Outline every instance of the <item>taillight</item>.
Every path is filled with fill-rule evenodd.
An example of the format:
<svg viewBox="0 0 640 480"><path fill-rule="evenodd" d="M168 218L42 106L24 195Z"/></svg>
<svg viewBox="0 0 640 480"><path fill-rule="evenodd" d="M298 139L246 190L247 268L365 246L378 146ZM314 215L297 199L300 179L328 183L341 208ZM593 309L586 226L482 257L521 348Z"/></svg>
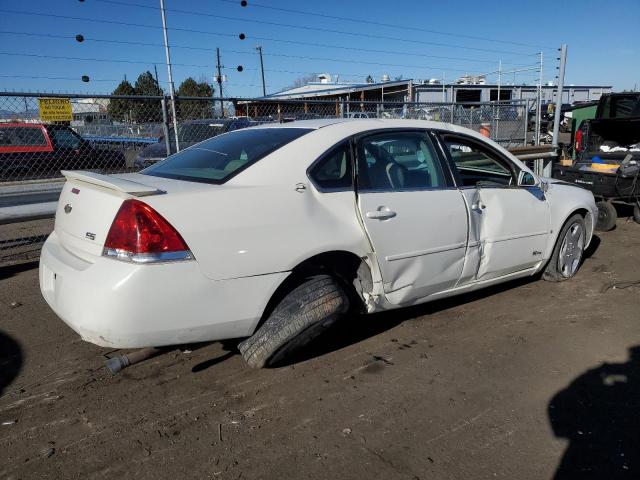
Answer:
<svg viewBox="0 0 640 480"><path fill-rule="evenodd" d="M583 137L583 133L581 129L580 129L576 131L575 138L575 148L576 152L581 152L583 147L582 144Z"/></svg>
<svg viewBox="0 0 640 480"><path fill-rule="evenodd" d="M171 224L150 206L140 201L133 199L124 201L115 217L107 236L102 255L120 260L142 263L161 262L193 259L192 255L184 240Z"/></svg>

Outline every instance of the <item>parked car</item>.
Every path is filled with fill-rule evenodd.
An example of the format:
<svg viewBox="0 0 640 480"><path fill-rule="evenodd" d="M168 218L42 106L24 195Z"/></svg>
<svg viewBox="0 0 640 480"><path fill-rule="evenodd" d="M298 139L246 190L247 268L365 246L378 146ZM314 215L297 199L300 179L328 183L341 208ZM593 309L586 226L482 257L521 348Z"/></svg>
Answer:
<svg viewBox="0 0 640 480"><path fill-rule="evenodd" d="M227 132L257 124L246 117L240 117L236 118L212 119L190 120L178 123L178 137L181 150L214 136ZM164 136L160 136L157 142L146 147L139 152L134 162L134 166L139 169L144 168L168 157L166 143ZM176 153L175 136L173 127L169 127L170 154Z"/></svg>
<svg viewBox="0 0 640 480"><path fill-rule="evenodd" d="M43 247L39 272L42 295L58 316L87 341L106 347L131 348L248 337L238 346L247 362L254 367L276 364L351 311L370 313L422 303L541 273L546 280L561 281L575 276L591 238L597 209L590 191L536 176L525 165L499 145L466 128L421 120L350 120L328 119L259 126L215 136L139 173L108 176L84 172L68 172L57 211L55 229Z"/></svg>
<svg viewBox="0 0 640 480"><path fill-rule="evenodd" d="M0 180L13 180L37 177L58 172L62 169L88 169L121 168L125 167L124 158L121 152L96 149L89 143L68 126L37 123L0 123Z"/></svg>
<svg viewBox="0 0 640 480"><path fill-rule="evenodd" d="M373 112L353 111L355 112L350 112L345 114L346 119L347 118L354 119L361 119L376 118L376 114Z"/></svg>

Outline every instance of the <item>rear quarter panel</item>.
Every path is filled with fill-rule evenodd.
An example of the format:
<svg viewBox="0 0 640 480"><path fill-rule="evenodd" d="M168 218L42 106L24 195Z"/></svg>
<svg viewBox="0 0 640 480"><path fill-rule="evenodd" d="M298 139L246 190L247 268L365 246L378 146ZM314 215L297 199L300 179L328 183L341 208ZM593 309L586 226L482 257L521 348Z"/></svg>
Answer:
<svg viewBox="0 0 640 480"><path fill-rule="evenodd" d="M345 136L343 132L333 137L320 136L311 142L295 141L263 159L224 184L189 192L148 197L144 200L158 211L181 233L207 277L217 280L288 271L307 259L317 254L337 250L348 251L362 257L371 250L357 215L355 193L351 191L319 193L307 178L306 169L319 156ZM304 184L305 190L301 193L296 191L297 184Z"/></svg>

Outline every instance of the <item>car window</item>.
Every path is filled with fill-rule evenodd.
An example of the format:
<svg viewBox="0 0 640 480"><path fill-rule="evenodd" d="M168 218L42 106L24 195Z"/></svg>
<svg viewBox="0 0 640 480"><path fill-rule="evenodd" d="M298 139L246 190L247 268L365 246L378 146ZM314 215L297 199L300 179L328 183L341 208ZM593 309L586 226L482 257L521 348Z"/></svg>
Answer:
<svg viewBox="0 0 640 480"><path fill-rule="evenodd" d="M471 186L496 184L505 185L515 184L513 173L509 164L498 153L491 150L490 148L470 139L452 136L444 136L444 142L450 154L463 186Z"/></svg>
<svg viewBox="0 0 640 480"><path fill-rule="evenodd" d="M310 177L313 183L320 189L329 189L333 190L338 189L352 189L352 161L350 144L347 142L340 145L321 158L313 167L310 172Z"/></svg>
<svg viewBox="0 0 640 480"><path fill-rule="evenodd" d="M221 134L227 130L227 124L213 120L209 123L203 123L183 124L178 126L178 136L180 142L191 143L196 143ZM175 142L175 136L173 133L173 128L170 128L170 140L172 144Z"/></svg>
<svg viewBox="0 0 640 480"><path fill-rule="evenodd" d="M140 172L147 175L191 181L222 184L235 174L271 153L307 133L313 129L293 128L262 128L260 129L241 129L211 138L191 147L187 148Z"/></svg>
<svg viewBox="0 0 640 480"><path fill-rule="evenodd" d="M50 134L54 143L58 148L76 149L80 148L81 139L76 135L70 129L64 129L54 128L50 130Z"/></svg>
<svg viewBox="0 0 640 480"><path fill-rule="evenodd" d="M47 142L44 134L41 128L27 127L4 127L0 126L0 146L26 146L30 147L39 146L47 146Z"/></svg>
<svg viewBox="0 0 640 480"><path fill-rule="evenodd" d="M446 182L438 156L432 142L426 132L417 132L392 132L370 136L360 141L358 147L358 189L363 190L407 190L441 188L446 187Z"/></svg>

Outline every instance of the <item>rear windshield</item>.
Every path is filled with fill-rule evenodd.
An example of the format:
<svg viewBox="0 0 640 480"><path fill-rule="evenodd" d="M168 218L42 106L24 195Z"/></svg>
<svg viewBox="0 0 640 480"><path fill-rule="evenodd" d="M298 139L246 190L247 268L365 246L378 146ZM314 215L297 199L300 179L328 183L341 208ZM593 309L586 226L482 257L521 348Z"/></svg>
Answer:
<svg viewBox="0 0 640 480"><path fill-rule="evenodd" d="M0 146L25 146L29 147L44 146L48 146L42 129L38 127L10 127L0 126Z"/></svg>
<svg viewBox="0 0 640 480"><path fill-rule="evenodd" d="M257 161L294 140L311 131L311 129L293 128L262 128L239 130L211 138L179 152L156 164L142 171L143 174L181 180L211 183L223 183L233 176Z"/></svg>

